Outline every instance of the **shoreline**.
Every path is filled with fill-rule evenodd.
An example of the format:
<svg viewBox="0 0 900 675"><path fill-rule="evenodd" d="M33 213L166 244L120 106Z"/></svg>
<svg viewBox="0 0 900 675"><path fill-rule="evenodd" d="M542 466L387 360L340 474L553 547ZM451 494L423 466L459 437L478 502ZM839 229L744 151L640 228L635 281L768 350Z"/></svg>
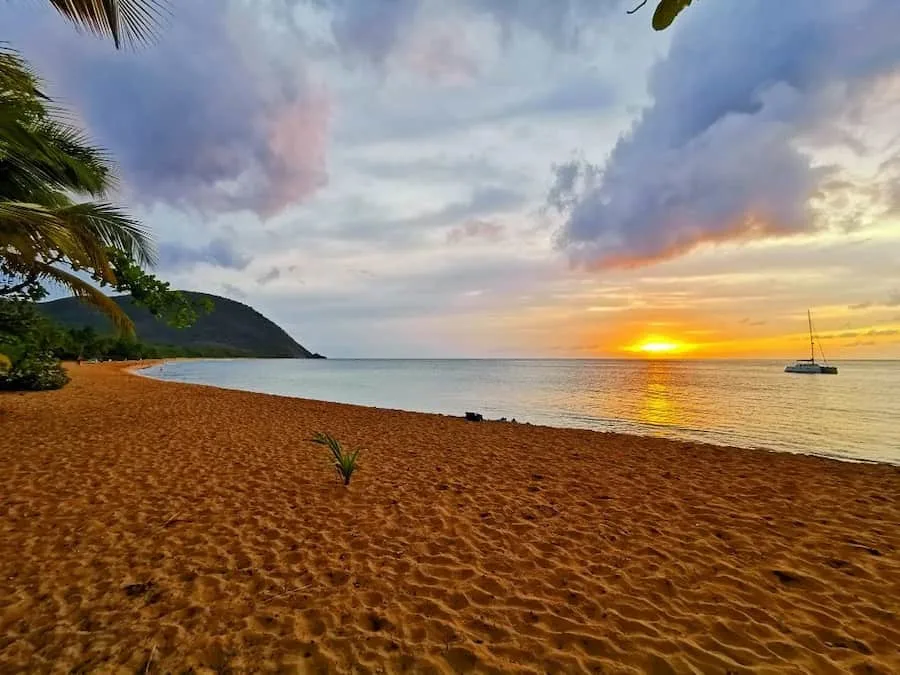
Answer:
<svg viewBox="0 0 900 675"><path fill-rule="evenodd" d="M833 452L769 447L764 445L738 445L725 443L714 440L698 440L690 438L680 438L675 435L630 432L573 426L557 426L524 421L514 422L486 419L481 424L490 422L538 427L555 430L576 430L602 434L608 434L650 439L657 438L669 441L707 445L719 448L736 449L767 453L799 455L847 463L883 465L900 467L900 460L877 459L861 458ZM149 365L139 366L129 369L131 373L154 380L167 383L188 384L227 391L235 391L305 401L353 406L373 410L393 411L449 418L463 418L462 414L428 412L422 411L311 398L286 394L252 391L206 383L172 380L147 374L140 372L169 361L160 359ZM189 357L178 359L179 362L190 361L205 361L214 362L235 360L228 358L218 358ZM663 432L671 428L667 426L658 424L658 429ZM694 433L709 433L701 429L687 429ZM630 420L620 420L626 422Z"/></svg>
<svg viewBox="0 0 900 675"><path fill-rule="evenodd" d="M360 407L125 375L140 363L69 367L73 382L59 392L1 395L0 488L5 518L0 521L0 670L81 670L354 672L354 668L392 672L677 672L895 672L900 671L900 502L899 468L639 436L517 424L474 424L457 417ZM352 448L362 447L361 468L347 489L336 480L325 451L304 440L327 430Z"/></svg>

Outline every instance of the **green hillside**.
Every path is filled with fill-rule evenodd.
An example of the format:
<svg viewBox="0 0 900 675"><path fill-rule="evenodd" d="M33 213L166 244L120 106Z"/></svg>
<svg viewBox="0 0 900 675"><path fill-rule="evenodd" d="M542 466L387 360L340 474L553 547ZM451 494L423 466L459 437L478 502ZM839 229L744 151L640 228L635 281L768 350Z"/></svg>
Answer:
<svg viewBox="0 0 900 675"><path fill-rule="evenodd" d="M148 344L219 350L250 357L313 358L317 357L298 343L277 325L247 305L215 295L183 291L184 295L195 300L207 299L213 303L213 309L209 314L201 315L192 327L185 329L172 328L154 317L145 309L134 305L129 295L113 297L114 301L122 307L135 324L139 341ZM74 297L39 304L42 312L52 320L66 327L77 328L89 326L102 333L112 333L112 327L108 319L96 310Z"/></svg>

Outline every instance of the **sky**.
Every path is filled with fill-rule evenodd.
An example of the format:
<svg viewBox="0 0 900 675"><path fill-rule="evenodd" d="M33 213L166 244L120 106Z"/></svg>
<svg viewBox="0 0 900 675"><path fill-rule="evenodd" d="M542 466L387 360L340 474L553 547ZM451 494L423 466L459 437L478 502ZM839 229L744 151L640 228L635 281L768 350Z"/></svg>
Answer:
<svg viewBox="0 0 900 675"><path fill-rule="evenodd" d="M829 359L900 358L900 132L894 120L900 107L900 4L894 0L709 0L692 4L666 33L651 30L652 3L630 16L631 1L597 0L205 0L172 2L153 43L128 51L74 29L45 3L13 1L0 5L0 35L34 64L50 92L118 162L121 184L115 197L151 229L161 255L155 272L176 287L225 295L262 311L309 349L334 357L762 357L793 358L807 355L807 307Z"/></svg>

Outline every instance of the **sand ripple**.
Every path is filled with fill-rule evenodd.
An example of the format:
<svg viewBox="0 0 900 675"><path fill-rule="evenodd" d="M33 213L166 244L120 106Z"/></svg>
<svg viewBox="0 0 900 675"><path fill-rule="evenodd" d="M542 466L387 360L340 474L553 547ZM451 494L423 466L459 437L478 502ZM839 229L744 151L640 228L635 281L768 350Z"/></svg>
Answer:
<svg viewBox="0 0 900 675"><path fill-rule="evenodd" d="M624 436L503 424L473 424L450 418L328 404L154 381L125 375L113 366L81 366L61 393L0 396L0 672L211 672L620 673L900 673L900 469ZM347 491L335 480L322 449L303 441L319 429L364 448L362 469Z"/></svg>

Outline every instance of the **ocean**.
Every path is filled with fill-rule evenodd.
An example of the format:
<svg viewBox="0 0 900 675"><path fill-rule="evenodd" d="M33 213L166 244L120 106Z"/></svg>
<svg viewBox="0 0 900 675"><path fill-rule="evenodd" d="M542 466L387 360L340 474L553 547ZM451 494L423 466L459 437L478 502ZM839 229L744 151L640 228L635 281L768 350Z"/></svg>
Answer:
<svg viewBox="0 0 900 675"><path fill-rule="evenodd" d="M505 418L542 425L581 428L829 456L834 458L900 463L900 361L847 361L839 363L840 375L795 375L783 373L784 362L740 360L728 361L552 360L255 360L177 361L144 370L145 376L258 392L395 409L459 415L471 410L492 419Z"/></svg>

